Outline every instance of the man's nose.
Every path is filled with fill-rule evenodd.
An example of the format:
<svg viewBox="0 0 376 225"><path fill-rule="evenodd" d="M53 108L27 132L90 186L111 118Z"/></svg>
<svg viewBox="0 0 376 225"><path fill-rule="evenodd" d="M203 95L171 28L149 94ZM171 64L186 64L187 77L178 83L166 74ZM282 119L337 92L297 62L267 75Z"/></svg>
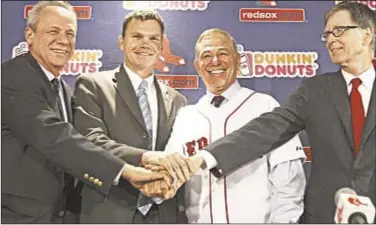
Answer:
<svg viewBox="0 0 376 225"><path fill-rule="evenodd" d="M212 60L212 64L215 65L217 65L219 61L218 57L217 56L213 56Z"/></svg>

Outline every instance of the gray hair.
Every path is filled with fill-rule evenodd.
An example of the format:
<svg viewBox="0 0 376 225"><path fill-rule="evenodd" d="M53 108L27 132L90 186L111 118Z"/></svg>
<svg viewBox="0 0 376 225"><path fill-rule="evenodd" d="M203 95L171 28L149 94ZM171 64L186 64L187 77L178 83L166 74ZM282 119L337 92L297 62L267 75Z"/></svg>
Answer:
<svg viewBox="0 0 376 225"><path fill-rule="evenodd" d="M370 28L373 32L373 38L371 44L371 49L374 51L376 47L376 18L375 11L373 11L366 5L361 3L355 2L344 1L337 5L336 5L326 12L325 19L325 25L326 25L329 18L335 13L339 11L347 11L349 12L351 16L351 20L357 24L361 29Z"/></svg>
<svg viewBox="0 0 376 225"><path fill-rule="evenodd" d="M195 49L195 54L196 60L198 57L198 47L204 37L208 36L210 34L214 33L218 33L222 34L230 39L231 39L232 43L233 50L237 53L238 53L237 46L237 44L235 40L228 32L223 30L219 28L211 28L213 29L208 29L201 33L196 42Z"/></svg>
<svg viewBox="0 0 376 225"><path fill-rule="evenodd" d="M39 1L39 2L35 4L32 8L29 13L29 17L27 21L27 27L28 27L35 31L39 22L41 13L46 7L53 6L61 7L66 9L71 12L72 12L76 15L74 10L72 6L66 1Z"/></svg>

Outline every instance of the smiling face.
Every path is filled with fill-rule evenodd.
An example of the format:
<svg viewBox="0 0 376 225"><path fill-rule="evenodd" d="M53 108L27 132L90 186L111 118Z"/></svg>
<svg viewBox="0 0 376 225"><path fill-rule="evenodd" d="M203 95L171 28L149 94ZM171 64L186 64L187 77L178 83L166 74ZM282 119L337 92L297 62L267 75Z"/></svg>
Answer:
<svg viewBox="0 0 376 225"><path fill-rule="evenodd" d="M156 20L146 20L132 19L129 23L126 30L124 37L119 37L119 43L120 49L123 50L125 58L125 63L128 68L135 72L140 76L144 78L150 76L152 73L154 65L157 61L161 53L162 47L162 40L163 36L161 28L159 24Z"/></svg>
<svg viewBox="0 0 376 225"><path fill-rule="evenodd" d="M369 29L356 28L354 29L349 29L343 32L339 37L334 37L332 33L327 37L326 46L333 63L340 65L343 67L353 67L360 62L370 62L370 43L372 39L371 30ZM332 31L334 28L342 26L359 26L353 21L352 21L350 13L346 10L340 10L329 17L327 23L325 27L325 31Z"/></svg>
<svg viewBox="0 0 376 225"><path fill-rule="evenodd" d="M214 31L207 34L197 43L196 52L195 66L198 73L202 78L205 84L207 89L212 93L218 95L222 93L230 86L236 81L237 75L239 68L240 57L236 49L234 49L234 45L232 39L228 36L224 34L219 32Z"/></svg>
<svg viewBox="0 0 376 225"><path fill-rule="evenodd" d="M77 26L75 13L61 7L55 6L48 6L42 10L36 27L33 29L29 27L25 29L25 37L31 53L37 61L39 63L44 67L55 75L59 75L59 71L64 67L74 53L76 38Z"/></svg>

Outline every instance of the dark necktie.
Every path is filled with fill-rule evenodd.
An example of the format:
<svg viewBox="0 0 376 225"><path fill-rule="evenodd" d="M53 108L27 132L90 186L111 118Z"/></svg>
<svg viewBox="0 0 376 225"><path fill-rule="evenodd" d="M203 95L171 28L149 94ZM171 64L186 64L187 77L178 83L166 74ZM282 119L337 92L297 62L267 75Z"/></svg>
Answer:
<svg viewBox="0 0 376 225"><path fill-rule="evenodd" d="M66 116L67 114L63 112L64 107L63 109L64 100L60 95L60 90L61 86L60 81L58 78L55 78L51 80L52 87L55 95L57 99L60 116L63 121L68 122L68 120ZM59 168L57 168L57 170L60 174L63 186L65 187L65 186L70 184L73 183L73 179L74 180L69 174L65 173Z"/></svg>
<svg viewBox="0 0 376 225"><path fill-rule="evenodd" d="M359 151L361 139L362 132L365 120L365 118L364 107L363 107L361 94L358 89L362 82L359 78L356 78L351 81L352 85L352 89L350 95L351 114L352 120L353 130L353 134L355 149L355 157Z"/></svg>
<svg viewBox="0 0 376 225"><path fill-rule="evenodd" d="M225 99L223 96L219 95L214 97L213 98L211 102L211 104L212 104L217 108L222 104Z"/></svg>
<svg viewBox="0 0 376 225"><path fill-rule="evenodd" d="M55 78L51 80L52 85L53 89L54 92L57 98L58 106L60 115L63 121L68 122L68 120L66 116L67 114L63 112L63 109L64 99L62 99L62 98L59 93L60 93L61 83L60 85L60 80L57 78Z"/></svg>

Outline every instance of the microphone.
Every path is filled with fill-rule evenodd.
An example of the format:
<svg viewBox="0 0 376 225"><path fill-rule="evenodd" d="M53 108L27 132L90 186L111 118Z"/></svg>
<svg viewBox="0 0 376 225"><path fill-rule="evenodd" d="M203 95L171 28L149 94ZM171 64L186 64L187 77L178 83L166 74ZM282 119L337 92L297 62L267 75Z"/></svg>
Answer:
<svg viewBox="0 0 376 225"><path fill-rule="evenodd" d="M362 196L358 196L354 190L350 188L341 188L336 192L334 200L337 207L334 219L337 224L343 223L356 224L365 224L374 222L375 212L375 208L370 199L370 198Z"/></svg>

